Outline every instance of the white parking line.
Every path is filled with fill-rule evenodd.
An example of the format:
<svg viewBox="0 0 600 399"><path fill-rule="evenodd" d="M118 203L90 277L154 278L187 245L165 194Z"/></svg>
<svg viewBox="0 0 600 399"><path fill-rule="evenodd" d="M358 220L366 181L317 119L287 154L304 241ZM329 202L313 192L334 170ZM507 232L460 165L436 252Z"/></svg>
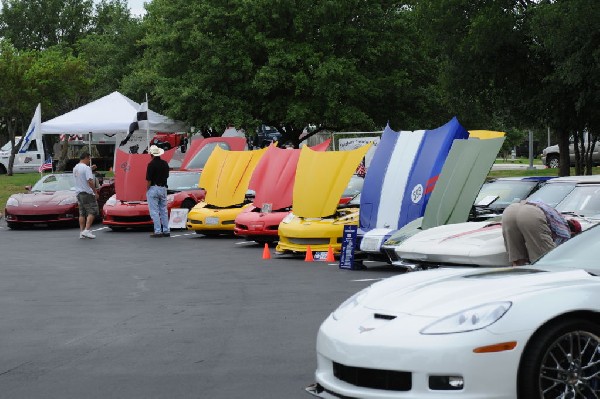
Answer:
<svg viewBox="0 0 600 399"><path fill-rule="evenodd" d="M177 237L186 236L196 235L196 233L185 233L187 234L182 234L172 235L169 237L173 238Z"/></svg>
<svg viewBox="0 0 600 399"><path fill-rule="evenodd" d="M383 278L373 278L369 279L364 279L350 280L353 282L361 282L376 281L383 280Z"/></svg>
<svg viewBox="0 0 600 399"><path fill-rule="evenodd" d="M106 227L103 227L91 230L91 231L96 232L94 231L99 231L104 230L109 228L105 226Z"/></svg>
<svg viewBox="0 0 600 399"><path fill-rule="evenodd" d="M235 245L240 245L253 244L257 244L256 242L252 241L239 241L241 242L236 242Z"/></svg>

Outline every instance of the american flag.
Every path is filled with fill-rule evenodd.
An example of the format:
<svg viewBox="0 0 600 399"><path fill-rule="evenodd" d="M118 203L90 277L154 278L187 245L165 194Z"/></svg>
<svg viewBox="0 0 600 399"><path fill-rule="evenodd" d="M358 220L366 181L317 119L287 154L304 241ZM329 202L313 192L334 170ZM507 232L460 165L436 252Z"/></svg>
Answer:
<svg viewBox="0 0 600 399"><path fill-rule="evenodd" d="M363 159L357 168L355 174L360 177L362 177L364 178L366 174L366 169L364 159Z"/></svg>
<svg viewBox="0 0 600 399"><path fill-rule="evenodd" d="M52 157L50 156L38 169L39 173L41 173L46 170L51 170L53 169L52 162Z"/></svg>

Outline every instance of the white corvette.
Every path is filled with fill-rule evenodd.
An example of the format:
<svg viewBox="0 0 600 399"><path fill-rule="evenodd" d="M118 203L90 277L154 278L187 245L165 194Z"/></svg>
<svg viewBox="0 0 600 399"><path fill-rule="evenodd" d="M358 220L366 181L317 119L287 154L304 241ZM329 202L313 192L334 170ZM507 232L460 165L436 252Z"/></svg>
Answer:
<svg viewBox="0 0 600 399"><path fill-rule="evenodd" d="M376 283L348 299L323 322L318 333L316 383L307 388L308 392L321 398L389 398L432 399L436 398L503 399L600 398L600 238L600 228L592 228L557 248L531 266L515 268L444 268L400 275Z"/></svg>
<svg viewBox="0 0 600 399"><path fill-rule="evenodd" d="M386 249L387 254L393 253L392 264L411 269L416 269L449 265L498 266L510 266L503 239L500 217L486 222L472 222L451 224L428 229L420 232L392 246L392 251ZM556 178L552 180L528 198L534 200L540 200L553 206L568 217L576 217L584 230L600 222L600 177L596 176Z"/></svg>

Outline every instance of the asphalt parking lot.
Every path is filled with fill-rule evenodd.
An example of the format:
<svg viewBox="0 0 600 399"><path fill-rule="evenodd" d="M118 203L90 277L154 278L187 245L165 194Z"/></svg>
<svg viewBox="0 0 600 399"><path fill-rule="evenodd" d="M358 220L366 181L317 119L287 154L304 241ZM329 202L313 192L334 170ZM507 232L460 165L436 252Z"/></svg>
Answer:
<svg viewBox="0 0 600 399"><path fill-rule="evenodd" d="M347 271L323 262L307 263L301 258L277 258L262 260L263 247L233 238L209 238L187 232L174 232L170 238L150 238L148 231L113 232L95 224L97 240L78 239L78 229L38 229L11 231L0 221L0 398L309 398L302 388L314 381L316 333L320 324L343 300L372 282L396 274L388 267L374 266L365 271Z"/></svg>

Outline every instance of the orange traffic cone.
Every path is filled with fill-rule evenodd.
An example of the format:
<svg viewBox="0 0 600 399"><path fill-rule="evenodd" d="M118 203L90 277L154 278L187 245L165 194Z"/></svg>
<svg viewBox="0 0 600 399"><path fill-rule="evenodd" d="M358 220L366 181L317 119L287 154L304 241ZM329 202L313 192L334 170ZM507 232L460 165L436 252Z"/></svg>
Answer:
<svg viewBox="0 0 600 399"><path fill-rule="evenodd" d="M335 259L332 247L329 244L328 251L326 259L327 262L335 262Z"/></svg>
<svg viewBox="0 0 600 399"><path fill-rule="evenodd" d="M265 260L271 259L271 256L269 248L268 243L265 243L263 251L262 259Z"/></svg>
<svg viewBox="0 0 600 399"><path fill-rule="evenodd" d="M310 245L308 245L307 248L305 259L304 261L307 262L313 262L314 260L312 251Z"/></svg>

